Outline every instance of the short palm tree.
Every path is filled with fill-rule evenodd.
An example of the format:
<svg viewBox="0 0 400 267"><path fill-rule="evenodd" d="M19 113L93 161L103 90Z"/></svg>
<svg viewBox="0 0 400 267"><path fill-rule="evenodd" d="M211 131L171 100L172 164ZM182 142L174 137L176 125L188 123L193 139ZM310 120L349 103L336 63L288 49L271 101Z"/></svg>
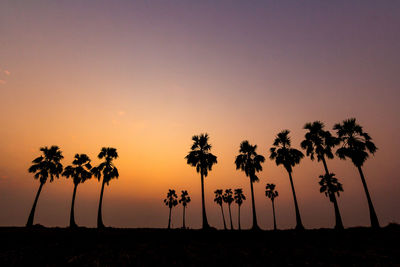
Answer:
<svg viewBox="0 0 400 267"><path fill-rule="evenodd" d="M326 158L333 159L334 156L331 149L340 143L340 139L331 135L329 131L324 130L324 125L321 121L316 121L312 123L306 123L304 128L309 131L305 134L305 139L301 143L301 147L306 150L306 154L310 157L311 160L314 160L316 154L318 161L322 161L325 170L325 174L328 175L330 174L326 162ZM341 216L335 194L329 197L334 205L335 219L336 223L335 225L335 229L343 229L343 225L342 221Z"/></svg>
<svg viewBox="0 0 400 267"><path fill-rule="evenodd" d="M34 178L40 180L40 185L33 204L26 226L30 228L33 224L36 206L40 194L43 186L46 182L50 176L50 182L53 182L55 176L58 179L63 170L63 166L60 162L63 158L62 153L58 146L51 146L50 148L46 147L39 148L43 155L40 156L33 160L31 166L28 171L31 173L34 173Z"/></svg>
<svg viewBox="0 0 400 267"><path fill-rule="evenodd" d="M320 188L320 192L325 194L334 205L335 205L336 201L336 199L333 195L337 194L339 198L341 192L343 192L343 188L341 183L339 182L334 173L327 173L329 174L321 175L318 177L322 180L319 181ZM342 228L340 229L343 229L343 225Z"/></svg>
<svg viewBox="0 0 400 267"><path fill-rule="evenodd" d="M240 208L244 200L246 200L246 198L244 194L243 195L243 190L240 188L234 190L234 195L235 203L237 203L238 207L238 229L241 230L240 217Z"/></svg>
<svg viewBox="0 0 400 267"><path fill-rule="evenodd" d="M304 227L301 220L300 212L298 206L296 195L293 183L292 174L292 169L295 165L300 163L300 161L304 156L302 152L298 150L291 147L291 141L289 136L290 130L283 130L277 135L274 141L273 145L270 149L270 159L275 161L277 166L283 165L288 172L292 190L294 201L296 216L296 229L300 230L305 228Z"/></svg>
<svg viewBox="0 0 400 267"><path fill-rule="evenodd" d="M66 166L62 175L67 178L72 177L74 185L70 215L70 228L77 227L77 224L75 223L74 212L74 206L77 187L80 183L84 183L88 179L92 178L92 174L90 171L92 167L91 166L89 157L85 154L76 154L72 163L72 165Z"/></svg>
<svg viewBox="0 0 400 267"><path fill-rule="evenodd" d="M251 191L252 203L253 225L251 229L256 230L260 229L258 225L257 220L255 205L253 185L254 182L258 182L259 180L256 173L263 170L261 164L266 160L262 155L258 155L256 152L257 145L252 145L246 140L240 144L239 154L235 160L236 169L239 169L245 172L246 176L250 178L250 185Z"/></svg>
<svg viewBox="0 0 400 267"><path fill-rule="evenodd" d="M231 189L226 189L224 194L223 197L223 201L228 204L228 207L230 219L231 230L235 229L233 227L231 212L231 205L234 200L233 195L233 193Z"/></svg>
<svg viewBox="0 0 400 267"><path fill-rule="evenodd" d="M187 191L186 190L182 190L181 194L181 198L179 199L179 203L181 203L183 207L183 224L182 228L184 229L186 228L185 223L185 210L187 205L191 200L190 196L189 196Z"/></svg>
<svg viewBox="0 0 400 267"><path fill-rule="evenodd" d="M102 175L103 178L101 190L99 204L97 222L97 228L104 228L102 217L102 204L104 188L105 184L109 185L109 182L113 179L119 177L118 169L114 166L113 160L118 158L118 154L116 148L107 147L103 147L98 155L98 159L104 159L104 161L97 166L91 169L92 174L100 181Z"/></svg>
<svg viewBox="0 0 400 267"><path fill-rule="evenodd" d="M367 198L370 214L371 227L375 228L380 228L379 223L368 189L364 175L362 169L363 164L369 158L369 153L373 154L377 151L377 147L376 147L368 133L364 132L362 126L356 123L356 118L352 118L345 120L341 123L334 124L334 130L336 130L337 134L341 141L341 147L337 149L336 154L340 159L344 159L349 158L357 168L359 172L364 189Z"/></svg>
<svg viewBox="0 0 400 267"><path fill-rule="evenodd" d="M169 193L168 191L167 196L164 200L165 205L169 207L169 216L168 225L168 229L170 229L171 223L171 218L172 208L178 204L177 195L175 191L176 190L169 189Z"/></svg>
<svg viewBox="0 0 400 267"><path fill-rule="evenodd" d="M277 230L276 221L275 212L274 201L277 196L278 198L278 191L275 190L275 184L267 184L265 193L267 198L271 199L273 211L274 228L275 232Z"/></svg>
<svg viewBox="0 0 400 267"><path fill-rule="evenodd" d="M224 230L228 230L227 229L224 216L223 206L223 191L222 189L218 189L214 191L215 195L214 202L219 205L220 205L221 210L222 214L224 229Z"/></svg>
<svg viewBox="0 0 400 267"><path fill-rule="evenodd" d="M202 208L202 228L206 229L210 228L207 219L205 207L204 186L204 178L208 176L208 171L212 171L212 166L217 163L217 157L210 152L212 146L208 142L209 137L208 134L199 134L201 135L196 135L192 137L193 143L191 150L185 158L187 160L187 164L192 165L190 166L196 167L196 172L200 173L201 179Z"/></svg>

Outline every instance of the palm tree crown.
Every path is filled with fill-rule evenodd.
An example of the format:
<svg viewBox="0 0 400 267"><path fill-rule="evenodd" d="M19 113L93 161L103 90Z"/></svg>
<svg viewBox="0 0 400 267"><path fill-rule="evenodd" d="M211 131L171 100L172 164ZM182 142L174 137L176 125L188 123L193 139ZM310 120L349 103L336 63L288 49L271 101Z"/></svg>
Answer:
<svg viewBox="0 0 400 267"><path fill-rule="evenodd" d="M275 190L276 185L274 184L267 184L266 187L266 192L265 190L266 197L271 199L273 202L275 198L279 196L278 191Z"/></svg>
<svg viewBox="0 0 400 267"><path fill-rule="evenodd" d="M177 205L178 203L177 197L178 197L174 189L169 189L169 193L168 191L167 196L164 200L165 205L171 208Z"/></svg>
<svg viewBox="0 0 400 267"><path fill-rule="evenodd" d="M224 194L223 197L223 201L229 205L234 201L233 194L233 193L231 189L226 189Z"/></svg>
<svg viewBox="0 0 400 267"><path fill-rule="evenodd" d="M239 189L235 189L234 192L234 196L235 204L236 202L239 206L242 205L243 201L247 199L246 198L244 194L243 195L243 191L240 187Z"/></svg>
<svg viewBox="0 0 400 267"><path fill-rule="evenodd" d="M326 196L329 197L331 202L333 202L333 196L335 193L339 196L340 196L340 192L343 192L343 187L341 183L339 182L334 173L328 173L330 174L321 175L318 177L322 180L319 181L319 185L321 186L320 191L321 193L325 193Z"/></svg>
<svg viewBox="0 0 400 267"><path fill-rule="evenodd" d="M60 151L58 146L51 146L50 148L46 147L39 148L42 153L43 151L43 155L38 157L31 162L33 163L28 170L30 173L34 173L34 178L39 179L41 183L45 183L50 176L50 182L52 182L56 176L58 179L63 170L63 166L60 162L64 157L62 156L62 152Z"/></svg>
<svg viewBox="0 0 400 267"><path fill-rule="evenodd" d="M182 204L185 208L187 205L191 200L190 196L189 196L187 191L186 190L182 190L181 197L179 200L179 203L183 203Z"/></svg>
<svg viewBox="0 0 400 267"><path fill-rule="evenodd" d="M344 120L342 124L338 123L334 125L334 130L336 130L337 134L341 141L342 145L336 152L340 159L344 159L348 156L356 166L361 167L366 160L369 156L369 153L373 154L377 151L377 147L376 147L368 133L364 132L362 126L358 125L355 118L349 118L351 119Z"/></svg>
<svg viewBox="0 0 400 267"><path fill-rule="evenodd" d="M290 130L282 130L277 136L274 141L273 146L275 147L270 148L270 159L275 161L278 166L282 164L288 172L292 173L292 167L299 163L304 156L302 152L298 150L291 147L291 141L289 136Z"/></svg>
<svg viewBox="0 0 400 267"><path fill-rule="evenodd" d="M218 189L214 191L215 195L214 202L215 202L219 205L222 206L223 202L223 191L222 189Z"/></svg>
<svg viewBox="0 0 400 267"><path fill-rule="evenodd" d="M246 140L240 144L239 154L240 153L236 158L235 162L236 166L236 169L239 169L245 172L246 176L250 178L252 182L256 182L259 181L258 176L257 178L256 172L262 171L262 167L261 165L265 160L265 159L262 155L258 155L256 152L257 145L252 145Z"/></svg>
<svg viewBox="0 0 400 267"><path fill-rule="evenodd" d="M196 167L196 171L203 174L206 177L208 174L208 170L212 170L212 166L217 163L217 157L210 152L212 146L208 142L209 137L207 133L206 134L202 134L198 136L196 135L192 137L193 143L190 153L184 158L187 159L187 163L194 167Z"/></svg>
<svg viewBox="0 0 400 267"><path fill-rule="evenodd" d="M93 167L91 171L92 171L93 174L99 181L101 177L101 174L103 174L103 182L109 184L110 180L114 178L118 178L119 176L118 170L113 163L114 159L118 158L118 154L115 148L105 147L103 147L101 151L98 155L99 160L104 158L104 161L97 166L98 167Z"/></svg>
<svg viewBox="0 0 400 267"><path fill-rule="evenodd" d="M78 184L84 182L92 177L92 173L90 171L92 167L90 163L91 162L89 158L86 154L76 154L72 163L72 165L67 166L64 170L63 174L61 174L67 178L72 177L73 179L74 184Z"/></svg>

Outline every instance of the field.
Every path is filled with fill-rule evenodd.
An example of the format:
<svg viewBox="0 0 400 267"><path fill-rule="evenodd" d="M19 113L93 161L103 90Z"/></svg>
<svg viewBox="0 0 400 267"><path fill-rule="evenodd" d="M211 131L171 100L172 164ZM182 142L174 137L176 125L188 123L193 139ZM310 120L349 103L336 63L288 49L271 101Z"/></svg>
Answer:
<svg viewBox="0 0 400 267"><path fill-rule="evenodd" d="M338 232L328 229L309 230L298 232L291 230L254 232L250 231L220 231L214 230L206 231L196 230L134 229L124 229L108 228L101 230L86 228L73 229L34 227L30 229L17 227L0 227L0 266L103 266L152 265L156 266L167 265L190 266L222 265L239 266L279 266L283 265L296 266L300 265L321 266L400 266L400 225L391 225L378 230L366 228L353 228Z"/></svg>

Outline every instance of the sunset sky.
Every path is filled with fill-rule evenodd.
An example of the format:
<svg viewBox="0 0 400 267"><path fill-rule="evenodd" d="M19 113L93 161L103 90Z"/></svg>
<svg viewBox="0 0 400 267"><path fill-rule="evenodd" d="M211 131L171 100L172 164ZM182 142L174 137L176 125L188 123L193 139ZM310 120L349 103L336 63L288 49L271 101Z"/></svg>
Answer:
<svg viewBox="0 0 400 267"><path fill-rule="evenodd" d="M381 226L400 221L400 178L399 174L400 128L400 1L188 1L24 1L2 0L0 7L0 226L24 226L40 183L27 170L42 146L59 145L64 154L63 166L71 163L75 153L87 153L95 165L101 146L116 147L120 157L115 162L121 176L104 189L103 220L106 225L118 227L167 227L169 209L162 203L168 189L187 190L193 199L187 210L187 226L195 228L201 227L200 175L184 159L190 148L192 135L207 132L218 162L205 180L206 206L209 224L222 228L220 209L213 201L215 188L242 188L247 198L242 207L242 228L251 226L250 183L243 173L235 169L234 160L242 140L258 145L258 152L266 157L259 183L255 184L256 205L260 228L268 229L273 227L271 202L265 197L265 183L275 183L280 195L276 200L277 223L279 228L293 228L295 224L293 200L287 172L269 159L269 150L276 134L283 129L290 129L293 146L299 149L305 133L303 127L306 122L322 120L330 131L334 124L353 116L372 137L379 150L364 164L364 172ZM324 173L322 163L305 158L294 169L293 177L303 222L306 228L334 227L334 208L324 194L319 193L318 176ZM336 158L327 164L343 184L344 191L338 199L345 227L369 225L368 207L359 174L350 160L343 161ZM72 181L63 177L44 186L36 209L35 222L48 226L68 226L73 186ZM93 179L79 185L76 199L75 216L78 225L95 227L101 183ZM172 227L181 227L182 206L173 211ZM233 205L234 224L237 228L237 206Z"/></svg>

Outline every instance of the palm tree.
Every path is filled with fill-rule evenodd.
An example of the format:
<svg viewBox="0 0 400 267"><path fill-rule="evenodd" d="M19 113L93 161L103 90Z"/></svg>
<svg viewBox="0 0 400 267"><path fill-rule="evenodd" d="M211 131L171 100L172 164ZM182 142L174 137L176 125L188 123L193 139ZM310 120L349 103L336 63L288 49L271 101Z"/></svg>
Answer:
<svg viewBox="0 0 400 267"><path fill-rule="evenodd" d="M340 148L336 152L337 156L342 159L350 158L358 170L360 175L367 199L370 213L370 218L372 228L380 228L379 223L368 189L364 175L362 169L363 164L369 158L369 153L373 154L377 151L377 147L376 147L368 133L364 132L362 126L358 125L355 118L351 118L339 123L335 124L333 129L337 131L337 134L340 139L342 144Z"/></svg>
<svg viewBox="0 0 400 267"><path fill-rule="evenodd" d="M293 183L292 174L292 168L297 164L299 164L300 160L304 157L303 153L297 149L291 148L291 141L289 136L290 130L284 130L278 133L274 141L273 145L270 149L270 159L275 161L277 166L283 165L288 172L292 190L294 201L296 216L296 229L300 230L305 228L302 223L297 201L296 195Z"/></svg>
<svg viewBox="0 0 400 267"><path fill-rule="evenodd" d="M98 167L93 167L91 171L94 176L100 181L102 175L103 177L102 184L99 203L97 223L97 228L104 228L102 217L102 204L104 188L105 184L109 185L110 180L114 178L118 178L119 176L118 170L113 163L114 159L118 158L118 154L116 149L109 147L103 147L98 155L99 160L104 158L104 161L97 166Z"/></svg>
<svg viewBox="0 0 400 267"><path fill-rule="evenodd" d="M240 189L235 189L234 191L234 195L235 203L239 204L238 205L238 229L241 230L240 217L240 208L244 200L246 200L246 198L244 194L243 195L243 191L240 187Z"/></svg>
<svg viewBox="0 0 400 267"><path fill-rule="evenodd" d="M74 187L70 215L70 228L77 227L77 224L75 223L74 212L74 206L77 187L80 183L84 183L88 179L92 178L92 174L90 171L92 167L91 166L89 157L85 154L76 154L72 163L72 165L67 166L62 174L64 176L67 178L72 177L73 179Z"/></svg>
<svg viewBox="0 0 400 267"><path fill-rule="evenodd" d="M60 151L58 146L51 146L49 149L47 146L39 149L43 154L32 161L33 164L31 166L28 170L30 173L34 173L34 178L40 180L40 185L33 204L26 226L30 228L33 224L36 206L40 194L43 186L46 182L49 176L52 183L55 177L59 178L59 176L63 170L63 165L59 162L63 159L62 152Z"/></svg>
<svg viewBox="0 0 400 267"><path fill-rule="evenodd" d="M233 193L231 189L226 189L224 194L223 197L223 201L228 204L229 214L230 218L231 230L233 230L233 226L231 212L231 204L234 200L233 195Z"/></svg>
<svg viewBox="0 0 400 267"><path fill-rule="evenodd" d="M172 208L178 204L177 197L177 193L176 195L175 190L169 189L169 193L168 191L167 196L164 200L165 205L169 207L169 216L168 225L168 229L170 229L171 221L171 216Z"/></svg>
<svg viewBox="0 0 400 267"><path fill-rule="evenodd" d="M181 228L185 229L186 228L185 223L185 210L187 205L191 200L190 196L189 196L187 191L186 190L182 190L181 197L179 200L179 203L182 203L183 209L183 227Z"/></svg>
<svg viewBox="0 0 400 267"><path fill-rule="evenodd" d="M332 136L330 132L324 130L324 125L321 121L316 121L312 123L306 123L304 127L308 131L305 135L305 139L301 143L301 147L306 150L306 154L310 157L311 160L314 160L314 154L318 155L317 156L317 160L322 162L325 170L325 174L330 175L327 165L325 157L332 160L334 156L331 149L340 143L340 139L336 137ZM330 198L334 205L335 219L335 229L343 229L343 225L342 221L341 216L335 194L331 194Z"/></svg>
<svg viewBox="0 0 400 267"><path fill-rule="evenodd" d="M262 155L258 155L256 152L257 145L252 145L246 140L240 144L239 154L236 158L235 162L236 166L236 169L239 169L245 172L246 176L250 178L250 183L252 202L253 225L252 228L254 230L258 230L260 229L257 223L254 195L253 184L254 182L258 182L259 180L256 173L263 170L261 164L266 160Z"/></svg>
<svg viewBox="0 0 400 267"><path fill-rule="evenodd" d="M214 191L215 195L214 202L216 202L219 206L220 204L222 214L224 229L224 230L228 230L227 229L224 216L223 205L222 207L223 201L223 191L222 189L218 189Z"/></svg>
<svg viewBox="0 0 400 267"><path fill-rule="evenodd" d="M208 171L212 171L212 166L217 163L217 157L210 152L212 146L208 142L209 137L207 133L205 134L196 135L192 137L193 143L191 150L185 158L187 160L187 164L192 165L190 166L196 167L196 171L201 174L201 183L202 205L202 228L206 229L210 228L207 219L205 207L204 186L204 177L207 177Z"/></svg>
<svg viewBox="0 0 400 267"><path fill-rule="evenodd" d="M321 193L325 193L325 195L330 198L329 199L332 203L336 204L335 192L339 198L341 190L343 193L343 188L341 183L339 182L334 173L326 173L328 174L318 176L321 180L320 179L319 183L321 187L320 190ZM343 224L342 227L337 229L343 229Z"/></svg>
<svg viewBox="0 0 400 267"><path fill-rule="evenodd" d="M271 199L273 211L274 228L275 232L277 230L276 223L275 210L274 203L274 199L279 196L278 191L275 190L275 184L269 184L269 182L266 186L266 192L265 190L266 197Z"/></svg>

